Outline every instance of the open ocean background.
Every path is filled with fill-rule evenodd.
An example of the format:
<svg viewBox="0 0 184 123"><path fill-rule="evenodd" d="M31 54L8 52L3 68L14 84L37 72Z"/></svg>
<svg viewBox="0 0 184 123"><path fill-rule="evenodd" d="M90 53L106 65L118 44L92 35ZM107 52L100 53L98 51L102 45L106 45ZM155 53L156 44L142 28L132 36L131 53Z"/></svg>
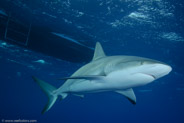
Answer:
<svg viewBox="0 0 184 123"><path fill-rule="evenodd" d="M32 13L31 16L32 23L41 27L49 27L54 32L60 32L61 36L69 41L80 45L82 44L89 48L93 48L98 40L102 45L107 55L129 55L145 57L161 61L171 65L173 69L170 74L148 85L142 87L134 88L137 99L137 104L133 105L121 95L111 92L88 94L82 99L78 97L70 95L65 99L61 101L57 100L54 106L42 116L41 111L47 102L47 98L36 83L32 80L31 76L35 76L59 88L65 82L56 78L67 77L88 62L72 62L64 60L28 49L11 43L4 40L0 40L0 123L4 120L14 120L18 119L33 120L37 120L37 122L47 123L153 123L157 122L172 123L184 123L184 32L184 0L0 0L0 14L6 15L9 11L18 18L29 18L29 15L24 16L25 11ZM71 56L71 59L76 59L76 56ZM67 55L68 51L63 54Z"/></svg>

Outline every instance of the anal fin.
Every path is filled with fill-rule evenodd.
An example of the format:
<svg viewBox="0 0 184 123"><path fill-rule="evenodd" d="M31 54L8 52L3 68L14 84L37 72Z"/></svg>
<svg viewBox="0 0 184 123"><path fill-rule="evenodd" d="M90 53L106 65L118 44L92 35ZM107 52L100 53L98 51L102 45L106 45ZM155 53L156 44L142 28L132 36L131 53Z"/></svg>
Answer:
<svg viewBox="0 0 184 123"><path fill-rule="evenodd" d="M81 98L84 98L84 95L80 94L72 94Z"/></svg>

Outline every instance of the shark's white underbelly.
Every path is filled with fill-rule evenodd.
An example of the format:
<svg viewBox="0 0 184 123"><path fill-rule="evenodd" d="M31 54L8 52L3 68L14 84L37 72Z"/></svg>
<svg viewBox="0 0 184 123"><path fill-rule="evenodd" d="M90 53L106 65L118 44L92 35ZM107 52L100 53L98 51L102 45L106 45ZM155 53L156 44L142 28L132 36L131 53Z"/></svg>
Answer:
<svg viewBox="0 0 184 123"><path fill-rule="evenodd" d="M155 80L154 79L152 76L146 74L140 73L134 73L136 74L129 73L122 71L117 71L119 72L114 72L112 73L100 80L85 80L76 82L71 85L70 84L69 91L72 92L76 93L81 92L94 92L105 91L122 90L135 87L144 85L149 83Z"/></svg>

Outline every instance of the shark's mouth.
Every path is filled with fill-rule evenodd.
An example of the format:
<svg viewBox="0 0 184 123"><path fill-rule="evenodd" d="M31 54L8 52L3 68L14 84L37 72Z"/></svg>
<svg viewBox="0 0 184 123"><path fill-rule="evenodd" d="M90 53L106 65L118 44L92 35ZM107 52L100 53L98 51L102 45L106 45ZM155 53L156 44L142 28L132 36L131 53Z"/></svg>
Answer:
<svg viewBox="0 0 184 123"><path fill-rule="evenodd" d="M142 73L149 76L153 78L154 79L158 79L153 75L152 74Z"/></svg>

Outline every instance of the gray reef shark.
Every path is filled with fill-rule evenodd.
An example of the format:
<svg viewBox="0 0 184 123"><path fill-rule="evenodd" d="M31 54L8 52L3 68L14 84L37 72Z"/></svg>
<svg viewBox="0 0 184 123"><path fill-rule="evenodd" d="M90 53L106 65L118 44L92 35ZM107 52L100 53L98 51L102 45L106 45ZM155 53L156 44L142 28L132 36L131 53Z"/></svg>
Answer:
<svg viewBox="0 0 184 123"><path fill-rule="evenodd" d="M139 57L133 56L106 56L99 42L97 42L95 49L94 56L91 62L83 66L74 73L71 77L62 78L67 81L60 87L58 89L51 85L33 76L33 78L37 84L38 84L48 97L48 102L41 113L44 113L50 109L53 105L59 96L63 99L67 97L70 94L83 97L83 94L88 93L102 92L109 91L113 91L118 93L126 97L131 103L136 104L136 97L132 88L145 85L150 83L157 79L162 77L168 74L173 69L168 65L158 61L146 58Z"/></svg>

